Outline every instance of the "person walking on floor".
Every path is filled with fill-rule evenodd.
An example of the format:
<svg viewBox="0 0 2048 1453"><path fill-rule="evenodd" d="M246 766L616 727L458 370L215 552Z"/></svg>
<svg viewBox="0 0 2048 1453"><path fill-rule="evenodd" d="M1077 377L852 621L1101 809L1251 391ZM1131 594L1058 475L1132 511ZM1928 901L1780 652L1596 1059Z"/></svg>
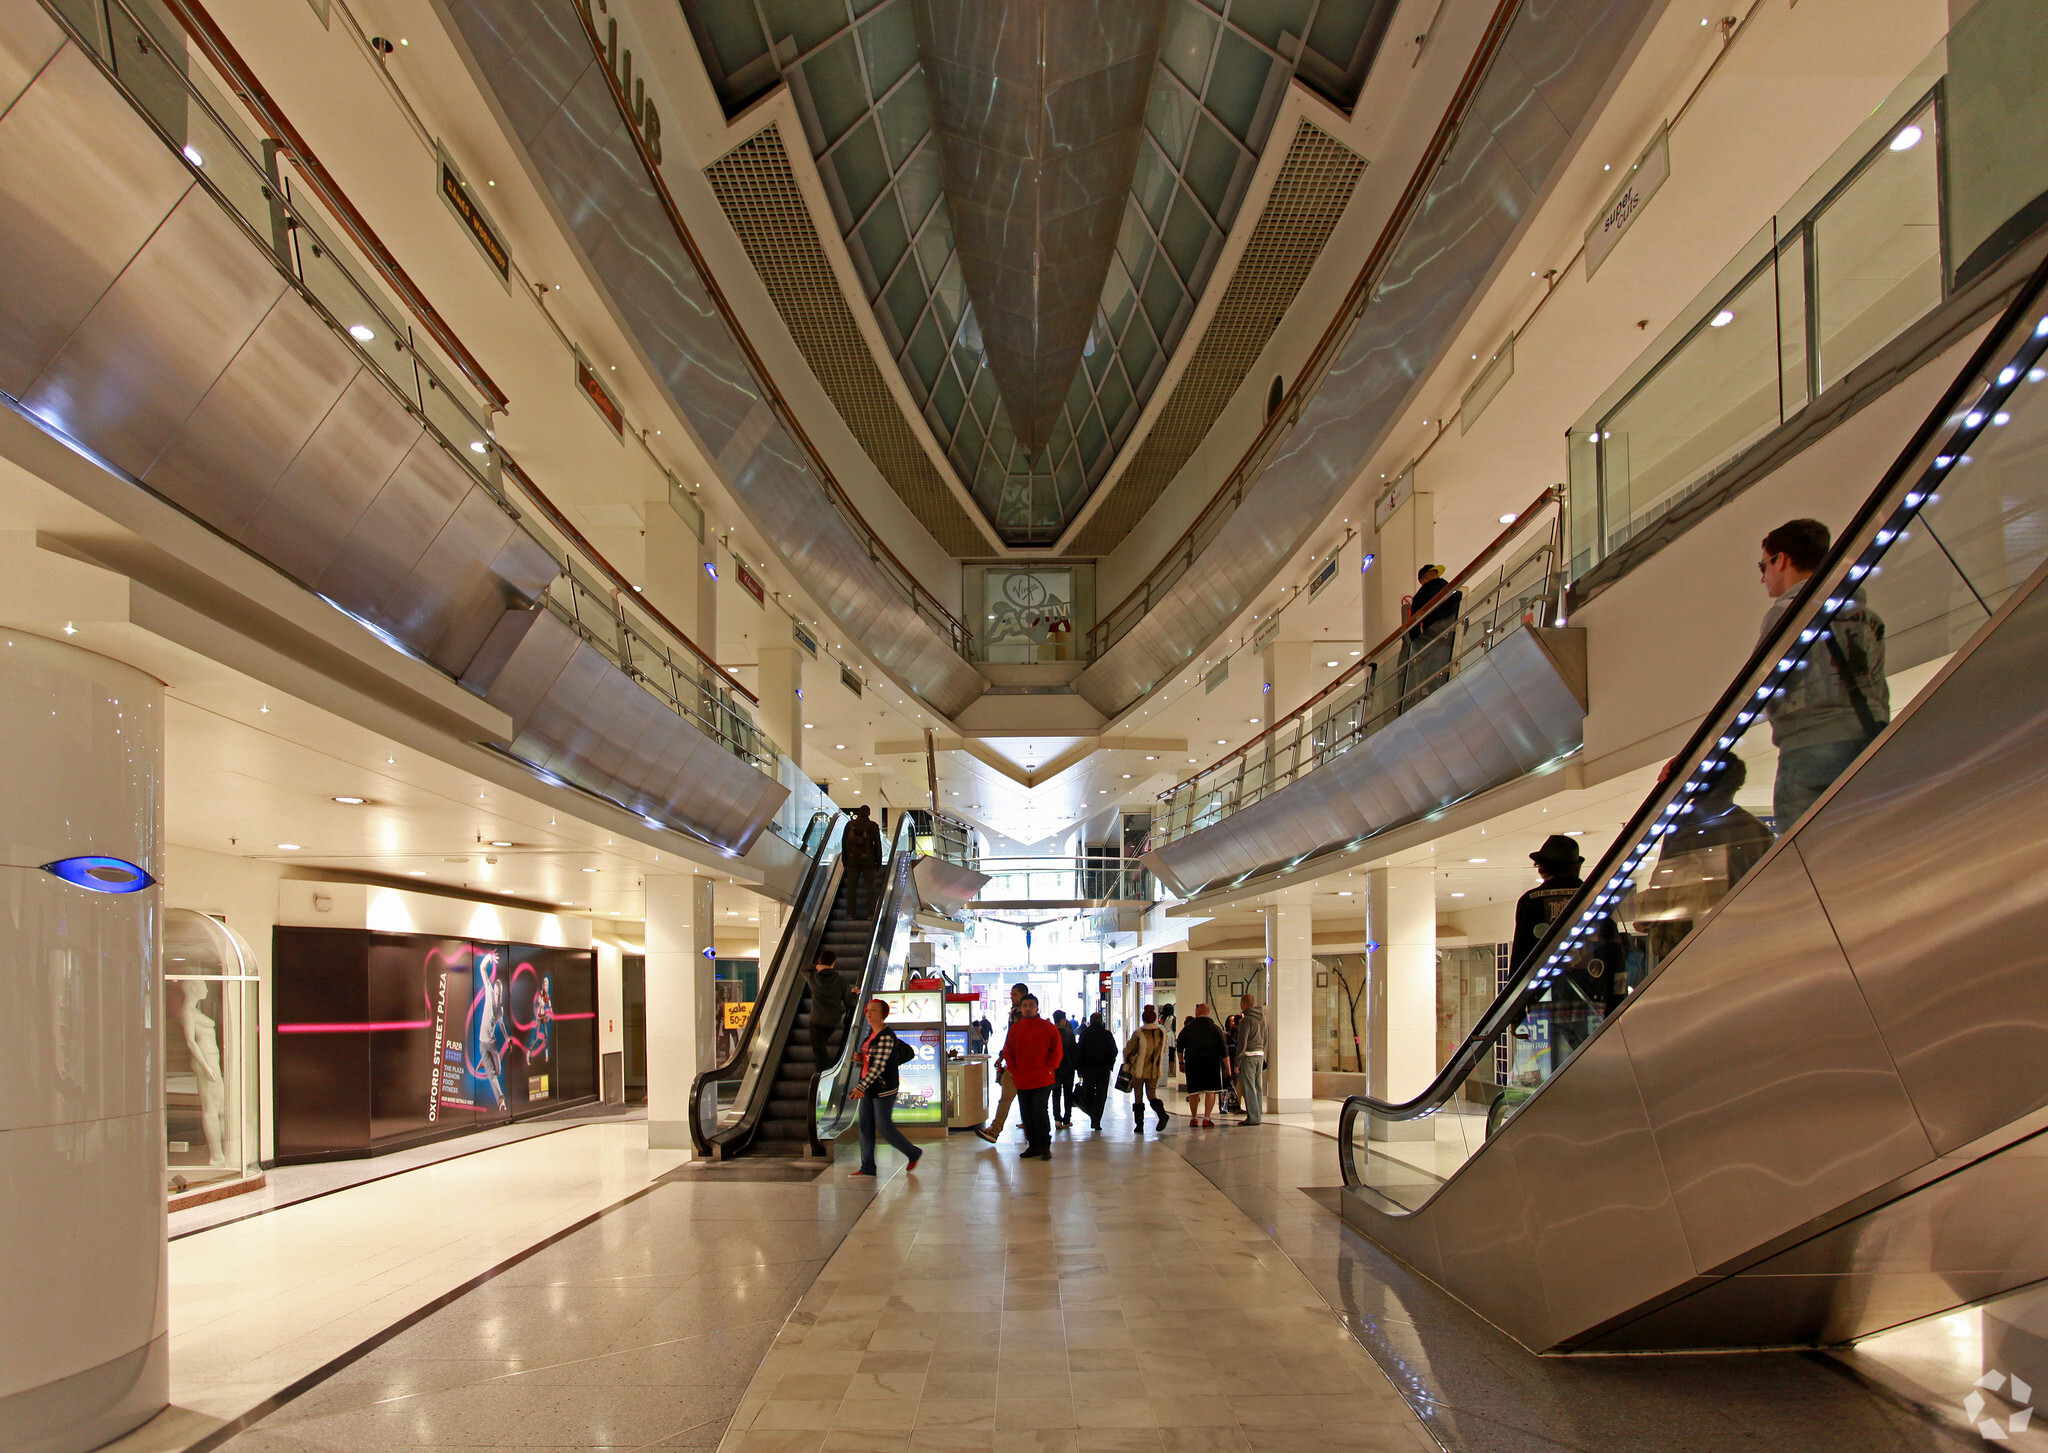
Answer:
<svg viewBox="0 0 2048 1453"><path fill-rule="evenodd" d="M1190 1125L1213 1127L1216 1105L1229 1064L1229 1046L1207 1003L1200 1003L1181 1031L1178 1044L1190 1100Z"/></svg>
<svg viewBox="0 0 2048 1453"><path fill-rule="evenodd" d="M875 911L883 863L883 843L880 828L872 819L869 806L863 805L854 808L842 835L841 860L846 874L847 910L849 917L858 920L871 917Z"/></svg>
<svg viewBox="0 0 2048 1453"><path fill-rule="evenodd" d="M1124 1070L1134 1097L1134 1127L1137 1133L1143 1134L1145 1126L1145 1110L1148 1102L1155 1112L1158 1129L1164 1131L1170 1117L1160 1097L1158 1088L1171 1042L1158 1022L1159 1012L1155 1005L1148 1004L1143 1007L1141 1025L1128 1038L1123 1049Z"/></svg>
<svg viewBox="0 0 2048 1453"><path fill-rule="evenodd" d="M1051 1127L1048 1106L1062 1057L1061 1038L1052 1023L1038 1017L1038 999L1027 994L1020 1003L1021 1016L1011 1028L1004 1051L1016 1089L1027 1145L1020 1157L1050 1160Z"/></svg>
<svg viewBox="0 0 2048 1453"><path fill-rule="evenodd" d="M1082 1109L1089 1117L1093 1130L1101 1131L1110 1077L1117 1059L1117 1046L1101 1012L1094 1012L1077 1039L1076 1060L1080 1081L1079 1102Z"/></svg>
<svg viewBox="0 0 2048 1453"><path fill-rule="evenodd" d="M1062 1011L1056 1010L1051 1019L1061 1040L1062 1058L1056 1077L1052 1105L1053 1122L1063 1128L1071 1128L1074 1108L1074 1096L1078 1067L1078 1037L1074 1023Z"/></svg>
<svg viewBox="0 0 2048 1453"><path fill-rule="evenodd" d="M886 1025L889 1007L884 1000L870 998L865 1010L870 1032L861 1047L859 1077L849 1095L859 1102L858 1118L861 1165L851 1176L872 1178L876 1175L875 1146L878 1134L908 1159L908 1170L915 1171L922 1155L894 1124L893 1113L899 1088L899 1067L916 1056Z"/></svg>
<svg viewBox="0 0 2048 1453"><path fill-rule="evenodd" d="M1763 707L1779 752L1774 790L1773 825L1779 835L1786 833L1891 720L1885 661L1885 625L1856 588ZM1832 540L1826 524L1814 519L1794 519L1774 529L1761 540L1760 581L1772 601L1762 621L1758 640L1766 640L1827 555Z"/></svg>
<svg viewBox="0 0 2048 1453"><path fill-rule="evenodd" d="M1247 993L1241 997L1241 1010L1231 1048L1231 1057L1236 1067L1238 1094L1244 1117L1238 1123L1247 1127L1262 1124L1264 1081L1268 1044L1267 1020L1264 1009Z"/></svg>
<svg viewBox="0 0 2048 1453"><path fill-rule="evenodd" d="M1006 1065L1007 1037L1005 1048L998 1056L996 1064L1000 1094L997 1110L990 1123L976 1129L975 1133L987 1143L997 1143L1017 1094L1013 1077ZM1011 986L1008 1025L1013 1028L1021 1016L1021 1004L1028 991L1026 983L1018 982Z"/></svg>
<svg viewBox="0 0 2048 1453"><path fill-rule="evenodd" d="M808 1033L814 1056L815 1074L823 1075L830 1069L833 1062L830 1050L831 1037L845 1024L852 1007L852 993L844 977L836 968L837 957L832 951L820 949L813 967L805 973L805 981L810 993Z"/></svg>

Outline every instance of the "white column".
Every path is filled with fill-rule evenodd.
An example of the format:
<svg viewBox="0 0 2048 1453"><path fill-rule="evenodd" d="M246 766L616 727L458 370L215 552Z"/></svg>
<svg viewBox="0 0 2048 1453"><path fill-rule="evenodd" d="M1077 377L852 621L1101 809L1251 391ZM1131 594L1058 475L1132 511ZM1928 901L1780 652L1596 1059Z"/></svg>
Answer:
<svg viewBox="0 0 2048 1453"><path fill-rule="evenodd" d="M159 962L163 888L95 892L103 880L68 881L35 865L84 856L117 858L162 878L163 688L150 676L92 653L17 631L0 631L0 830L10 853L0 876L8 907L0 919L0 1001L7 1005L8 1054L0 1057L0 1220L0 1281L7 1313L0 1321L0 1444L65 1452L101 1446L140 1425L168 1404L165 1140Z"/></svg>
<svg viewBox="0 0 2048 1453"><path fill-rule="evenodd" d="M644 520L644 595L651 604L706 652L716 652L715 583L702 566L711 558L710 549L671 503L667 476L655 474L642 505Z"/></svg>
<svg viewBox="0 0 2048 1453"><path fill-rule="evenodd" d="M611 1086L605 1077L605 1069L614 1055L618 1057L620 1087L623 1089L624 1023L622 952L616 945L599 940L594 946L597 978L597 1006L600 1092L609 1100Z"/></svg>
<svg viewBox="0 0 2048 1453"><path fill-rule="evenodd" d="M1443 564L1435 559L1433 494L1421 491L1412 494L1378 532L1371 546L1377 561L1363 579L1364 623L1367 650L1388 637L1402 622L1402 600L1413 595L1417 585L1417 573L1424 564Z"/></svg>
<svg viewBox="0 0 2048 1453"><path fill-rule="evenodd" d="M650 874L645 878L648 1107L649 1149L690 1150L691 1089L698 1074L710 1065L713 1042L713 962L706 952L711 948L713 919L712 883L709 878Z"/></svg>
<svg viewBox="0 0 2048 1453"><path fill-rule="evenodd" d="M793 643L788 645L763 645L757 649L758 668L756 689L759 697L758 720L761 727L775 742L778 747L801 767L803 756L801 701L803 653Z"/></svg>
<svg viewBox="0 0 2048 1453"><path fill-rule="evenodd" d="M1302 705L1313 692L1313 669L1311 659L1315 644L1301 640L1270 643L1262 653L1263 687L1261 702L1262 726L1269 727Z"/></svg>
<svg viewBox="0 0 2048 1453"><path fill-rule="evenodd" d="M1425 1088L1436 1073L1437 972L1435 956L1434 864L1421 865L1378 868L1367 873L1368 953L1367 980L1368 1039L1366 1060L1369 1092L1377 1098L1397 1101L1411 1098ZM1372 1136L1379 1139L1433 1139L1434 1127L1430 1120L1398 1122L1374 1121Z"/></svg>
<svg viewBox="0 0 2048 1453"><path fill-rule="evenodd" d="M1266 1081L1270 1108L1278 1113L1307 1112L1312 1108L1313 1089L1312 998L1314 979L1312 910L1305 892L1297 901L1283 900L1264 909L1268 969L1266 1001L1269 1043ZM1222 1018L1235 1010L1235 1006L1217 1006L1214 1011Z"/></svg>

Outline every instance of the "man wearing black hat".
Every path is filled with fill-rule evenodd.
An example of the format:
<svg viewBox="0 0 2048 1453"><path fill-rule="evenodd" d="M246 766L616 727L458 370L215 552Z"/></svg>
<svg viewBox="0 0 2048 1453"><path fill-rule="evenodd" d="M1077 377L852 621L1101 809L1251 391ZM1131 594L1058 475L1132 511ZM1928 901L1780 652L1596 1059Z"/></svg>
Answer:
<svg viewBox="0 0 2048 1453"><path fill-rule="evenodd" d="M1625 948L1617 935L1608 931L1581 944L1564 965L1568 973L1554 986L1546 1009L1554 1054L1566 1053L1588 1038L1602 1017L1625 995ZM1543 880L1517 900L1511 960L1517 970L1525 968L1554 923L1582 886L1582 856L1574 838L1552 833L1530 857ZM1605 931L1613 928L1610 922L1600 925Z"/></svg>
<svg viewBox="0 0 2048 1453"><path fill-rule="evenodd" d="M1582 857L1575 839L1554 833L1530 856L1543 881L1523 895L1517 901L1510 961L1515 970L1523 968L1554 920L1581 886Z"/></svg>

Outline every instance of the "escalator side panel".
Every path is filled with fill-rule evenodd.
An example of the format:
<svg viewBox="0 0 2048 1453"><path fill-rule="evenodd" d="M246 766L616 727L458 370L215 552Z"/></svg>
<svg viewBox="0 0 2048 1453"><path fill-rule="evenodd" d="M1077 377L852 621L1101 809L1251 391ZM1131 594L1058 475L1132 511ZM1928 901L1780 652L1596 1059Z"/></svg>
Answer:
<svg viewBox="0 0 2048 1453"><path fill-rule="evenodd" d="M1443 1285L1471 1305L1481 1306L1489 1320L1526 1345L1540 1345L1552 1323L1537 1260L1538 1241L1520 1171L1512 1155L1480 1156L1469 1163L1455 1185L1430 1203L1430 1220L1435 1221ZM1462 1190L1467 1177L1473 1177L1469 1190ZM1463 1192L1451 1198L1451 1188Z"/></svg>
<svg viewBox="0 0 2048 1453"><path fill-rule="evenodd" d="M1567 1332L1602 1322L1620 1309L1633 1309L1692 1278L1695 1262L1664 1170L1628 1048L1619 1035L1601 1035L1574 1061L1573 1073L1529 1106L1510 1149L1528 1198L1535 1266L1540 1268L1545 1304L1553 1326L1524 1342L1545 1345ZM1583 1274L1587 1267L1599 1267L1597 1277Z"/></svg>
<svg viewBox="0 0 2048 1453"><path fill-rule="evenodd" d="M1710 1274L1790 1230L1928 1162L1934 1154L1794 845L1780 847L1697 939L1680 951L1615 1026L1628 1047L1666 1177L1698 1272Z"/></svg>
<svg viewBox="0 0 2048 1453"><path fill-rule="evenodd" d="M1926 704L1900 725L1884 751L1840 790L1799 838L1800 849L1936 1149L1947 1152L2048 1103L2048 885L2048 671L2048 592L2036 587Z"/></svg>

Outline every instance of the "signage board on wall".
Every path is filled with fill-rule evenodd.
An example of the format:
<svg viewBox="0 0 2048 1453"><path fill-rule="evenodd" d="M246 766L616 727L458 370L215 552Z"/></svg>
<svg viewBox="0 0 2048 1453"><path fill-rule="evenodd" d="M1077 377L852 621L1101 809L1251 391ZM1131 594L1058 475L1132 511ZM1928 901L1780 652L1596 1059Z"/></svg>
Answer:
<svg viewBox="0 0 2048 1453"><path fill-rule="evenodd" d="M1614 191L1600 213L1586 229L1584 243L1586 275L1589 280L1633 224L1646 205L1670 176L1668 125L1662 126Z"/></svg>
<svg viewBox="0 0 2048 1453"><path fill-rule="evenodd" d="M510 256L503 235L469 187L437 138L435 145L438 168L438 190L443 202L454 216L466 235L498 276L502 285L509 289Z"/></svg>
<svg viewBox="0 0 2048 1453"><path fill-rule="evenodd" d="M576 384L578 389L601 415L615 436L622 440L625 423L622 409L578 348L575 352Z"/></svg>
<svg viewBox="0 0 2048 1453"><path fill-rule="evenodd" d="M736 580L740 587L760 605L765 605L765 589L762 583L742 562L735 558Z"/></svg>

